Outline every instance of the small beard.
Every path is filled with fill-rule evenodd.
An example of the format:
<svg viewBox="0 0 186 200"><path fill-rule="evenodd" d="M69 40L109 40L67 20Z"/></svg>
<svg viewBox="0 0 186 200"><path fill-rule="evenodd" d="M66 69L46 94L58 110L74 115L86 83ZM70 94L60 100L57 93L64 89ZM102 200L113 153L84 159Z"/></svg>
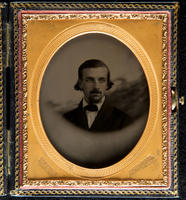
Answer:
<svg viewBox="0 0 186 200"><path fill-rule="evenodd" d="M93 97L90 97L88 100L90 104L93 104L98 103L102 100L103 96L101 96L97 98Z"/></svg>

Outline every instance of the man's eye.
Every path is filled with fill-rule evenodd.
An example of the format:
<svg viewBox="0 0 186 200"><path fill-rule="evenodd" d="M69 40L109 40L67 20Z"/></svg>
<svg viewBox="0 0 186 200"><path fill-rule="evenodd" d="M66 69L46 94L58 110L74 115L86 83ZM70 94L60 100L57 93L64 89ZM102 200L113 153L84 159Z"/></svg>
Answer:
<svg viewBox="0 0 186 200"><path fill-rule="evenodd" d="M106 80L105 78L101 78L100 80L99 78L99 82L103 83L107 81Z"/></svg>
<svg viewBox="0 0 186 200"><path fill-rule="evenodd" d="M94 80L90 79L85 79L86 82L92 82Z"/></svg>

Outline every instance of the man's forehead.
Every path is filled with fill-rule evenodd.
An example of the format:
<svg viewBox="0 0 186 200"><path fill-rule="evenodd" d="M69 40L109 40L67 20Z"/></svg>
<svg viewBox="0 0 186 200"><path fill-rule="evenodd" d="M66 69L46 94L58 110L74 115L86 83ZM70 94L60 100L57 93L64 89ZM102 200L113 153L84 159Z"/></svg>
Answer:
<svg viewBox="0 0 186 200"><path fill-rule="evenodd" d="M94 75L92 74L100 75L98 74L103 75L107 75L108 73L108 69L107 68L103 66L103 67L89 68L82 69L84 70L82 71L84 75L92 75L90 74Z"/></svg>

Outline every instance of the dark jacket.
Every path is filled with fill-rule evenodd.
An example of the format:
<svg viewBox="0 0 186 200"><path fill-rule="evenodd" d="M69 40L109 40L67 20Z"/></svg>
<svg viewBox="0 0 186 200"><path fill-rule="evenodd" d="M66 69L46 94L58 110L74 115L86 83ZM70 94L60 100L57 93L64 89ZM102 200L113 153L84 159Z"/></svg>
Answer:
<svg viewBox="0 0 186 200"><path fill-rule="evenodd" d="M65 119L66 119L71 122L75 125L81 128L94 132L107 132L112 131L119 130L131 123L131 118L126 114L114 107L108 104L106 100L105 100L94 121L91 127L89 129L87 119L84 109L83 111L82 100L79 105L76 109L75 109L64 114Z"/></svg>

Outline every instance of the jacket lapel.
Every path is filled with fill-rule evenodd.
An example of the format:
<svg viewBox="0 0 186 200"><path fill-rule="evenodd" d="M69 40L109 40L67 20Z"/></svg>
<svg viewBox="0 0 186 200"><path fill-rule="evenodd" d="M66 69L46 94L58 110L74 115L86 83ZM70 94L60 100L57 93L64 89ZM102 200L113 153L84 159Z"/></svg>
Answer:
<svg viewBox="0 0 186 200"><path fill-rule="evenodd" d="M112 110L113 108L107 104L106 99L102 106L95 119L92 125L89 130L92 130L93 131L101 128L108 120L108 118L112 115L109 113L112 113Z"/></svg>
<svg viewBox="0 0 186 200"><path fill-rule="evenodd" d="M77 118L79 126L85 129L88 129L88 124L86 115L83 109L83 105L82 101L81 101L78 108Z"/></svg>

